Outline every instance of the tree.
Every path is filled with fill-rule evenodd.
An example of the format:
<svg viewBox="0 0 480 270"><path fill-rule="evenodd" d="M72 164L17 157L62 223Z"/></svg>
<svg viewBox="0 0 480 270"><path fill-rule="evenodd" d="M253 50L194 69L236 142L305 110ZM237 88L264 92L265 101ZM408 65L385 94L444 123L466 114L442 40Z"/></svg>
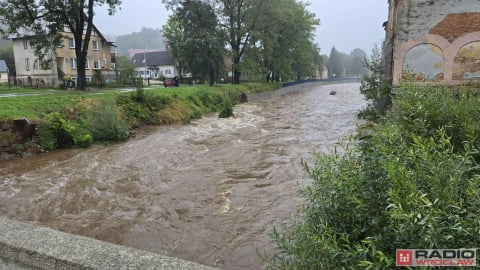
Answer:
<svg viewBox="0 0 480 270"><path fill-rule="evenodd" d="M251 0L206 0L201 2L209 5L215 9L215 14L219 15L218 20L223 29L226 33L226 40L230 48L234 67L233 79L235 83L239 83L242 72L240 64L247 48L252 33L255 29L256 23L265 1ZM183 4L186 1L178 0L161 0L168 8L173 9Z"/></svg>
<svg viewBox="0 0 480 270"><path fill-rule="evenodd" d="M211 86L223 72L224 64L224 51L225 49L224 34L219 27L217 17L213 8L208 4L198 0L188 0L182 2L173 15L171 15L163 30L165 36L169 41L173 56L179 61L180 65L187 69L193 76L204 80L208 78Z"/></svg>
<svg viewBox="0 0 480 270"><path fill-rule="evenodd" d="M27 36L31 44L35 50L35 53L42 65L47 66L52 64L52 58L48 56L55 52L55 48L60 45L62 37L59 33L64 32L65 27L71 31L74 37L77 62L78 89L82 90L86 90L86 79L85 75L86 59L91 35L93 28L94 6L107 4L109 7L109 13L113 14L117 6L121 4L121 0L71 0L67 1L61 0L11 0L0 2L0 18L7 28L2 31L5 33L17 33Z"/></svg>
<svg viewBox="0 0 480 270"><path fill-rule="evenodd" d="M126 84L131 84L132 82L133 76L134 70L135 72L135 67L131 61L127 56L118 56L116 60L116 65L117 83Z"/></svg>
<svg viewBox="0 0 480 270"><path fill-rule="evenodd" d="M266 1L248 0L221 0L220 3L222 18L222 23L227 32L228 42L230 46L234 65L233 76L234 83L238 84L240 81L240 77L242 73L240 66L241 61L251 37L251 33L256 29L257 24L256 24L264 5Z"/></svg>
<svg viewBox="0 0 480 270"><path fill-rule="evenodd" d="M264 8L257 22L256 29L251 36L250 46L255 48L247 53L256 52L252 55L247 55L247 57L252 57L258 60L258 64L265 73L267 81L283 79L297 79L310 76L314 73L314 57L317 49L313 42L313 34L315 26L319 24L319 20L315 18L315 15L307 10L307 4L293 0L272 0L264 2Z"/></svg>
<svg viewBox="0 0 480 270"><path fill-rule="evenodd" d="M364 62L366 61L367 54L363 50L356 48L358 49L355 49L349 54L347 66L347 73L352 76L359 77L361 77L368 73L367 72Z"/></svg>
<svg viewBox="0 0 480 270"><path fill-rule="evenodd" d="M235 83L239 83L241 74L252 70L263 73L268 81L291 77L298 78L312 75L314 57L316 48L312 41L315 27L319 22L313 13L307 11L308 4L295 0L204 0L200 1L211 6L217 15L219 24L225 33L225 41L228 46L233 64L233 79ZM170 9L180 6L186 1L178 0L161 0Z"/></svg>
<svg viewBox="0 0 480 270"><path fill-rule="evenodd" d="M328 64L329 77L339 77L343 76L344 70L343 71L342 57L341 53L334 47L332 47L329 57Z"/></svg>

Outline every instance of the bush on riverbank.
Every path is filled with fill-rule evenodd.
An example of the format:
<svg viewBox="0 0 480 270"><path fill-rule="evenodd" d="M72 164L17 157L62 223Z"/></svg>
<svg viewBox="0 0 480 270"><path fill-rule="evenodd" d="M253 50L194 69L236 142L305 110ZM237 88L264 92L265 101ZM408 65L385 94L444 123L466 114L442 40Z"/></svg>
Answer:
<svg viewBox="0 0 480 270"><path fill-rule="evenodd" d="M479 228L480 202L480 168L478 164L480 98L472 92L452 92L448 89L433 87L409 86L399 88L392 109L387 115L385 120L376 126L360 129L357 138L346 145L344 154L316 154L316 162L313 167L305 165L306 170L312 177L314 184L300 191L306 201L301 210L299 219L283 230L275 230L273 236L280 249L280 253L268 258L271 269L333 269L352 268L387 269L395 267L395 250L399 248L443 249L448 248L477 248L480 242Z"/></svg>
<svg viewBox="0 0 480 270"><path fill-rule="evenodd" d="M127 139L130 129L148 125L164 124L180 122L187 123L192 119L197 119L206 113L217 112L221 109L223 100L227 98L237 104L241 93L254 93L272 90L278 88L280 84L252 83L236 85L221 85L213 87L200 85L174 88L142 89L128 93L115 92L111 90L102 92L66 91L52 93L47 95L10 97L2 99L2 107L0 107L0 120L7 122L19 118L26 118L41 125L35 141L45 150L52 150L56 148L75 147L88 147L92 142L119 141ZM13 142L7 142L11 145L17 145Z"/></svg>

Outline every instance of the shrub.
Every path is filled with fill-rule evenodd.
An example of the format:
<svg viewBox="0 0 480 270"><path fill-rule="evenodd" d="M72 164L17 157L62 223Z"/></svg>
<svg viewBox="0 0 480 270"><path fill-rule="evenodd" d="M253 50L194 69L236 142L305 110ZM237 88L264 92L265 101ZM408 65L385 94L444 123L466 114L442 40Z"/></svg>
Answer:
<svg viewBox="0 0 480 270"><path fill-rule="evenodd" d="M86 147L90 146L93 140L92 136L85 130L79 126L79 125L68 120L58 112L52 112L47 117L47 124L40 127L37 134L37 139L40 146L45 150L49 151L58 148L81 147Z"/></svg>
<svg viewBox="0 0 480 270"><path fill-rule="evenodd" d="M226 98L222 103L221 105L221 109L219 113L219 118L227 118L232 117L234 116L233 111L233 106L230 100Z"/></svg>
<svg viewBox="0 0 480 270"><path fill-rule="evenodd" d="M440 87L421 87L414 85L406 85L397 91L398 98L393 107L389 120L393 124L398 125L407 134L412 133L419 136L438 137L438 129L444 129L446 134L450 139L453 147L456 152L464 150L465 144L471 144L475 149L480 149L480 121L480 111L478 107L480 103L480 96L475 92L471 90L467 91L461 90L452 91L451 89ZM480 155L477 159L480 160Z"/></svg>
<svg viewBox="0 0 480 270"><path fill-rule="evenodd" d="M371 58L365 60L364 65L371 72L367 75L365 75L361 83L360 91L364 95L368 102L366 107L359 114L360 118L372 121L378 121L383 116L384 116L391 105L391 84L384 77L384 72L381 53L377 47L374 47Z"/></svg>
<svg viewBox="0 0 480 270"><path fill-rule="evenodd" d="M129 130L128 126L124 120L121 117L117 107L115 103L111 102L102 102L87 112L87 124L88 128L93 136L93 139L97 141L120 141L128 139Z"/></svg>

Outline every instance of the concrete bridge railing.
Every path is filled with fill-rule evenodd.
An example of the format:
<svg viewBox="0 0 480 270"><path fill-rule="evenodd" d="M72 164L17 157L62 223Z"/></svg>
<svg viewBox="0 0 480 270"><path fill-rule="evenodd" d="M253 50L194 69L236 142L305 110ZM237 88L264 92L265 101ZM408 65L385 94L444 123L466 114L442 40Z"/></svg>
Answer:
<svg viewBox="0 0 480 270"><path fill-rule="evenodd" d="M95 270L160 269L203 270L214 269L202 265L153 253L116 245L97 240L65 233L42 227L6 219L0 217L0 270L21 270L54 269Z"/></svg>

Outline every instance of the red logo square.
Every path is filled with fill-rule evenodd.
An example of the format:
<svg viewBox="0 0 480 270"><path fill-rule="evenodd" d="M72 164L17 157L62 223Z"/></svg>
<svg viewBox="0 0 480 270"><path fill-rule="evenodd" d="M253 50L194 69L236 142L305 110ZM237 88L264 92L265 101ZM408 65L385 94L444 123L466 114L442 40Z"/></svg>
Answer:
<svg viewBox="0 0 480 270"><path fill-rule="evenodd" d="M396 250L396 265L399 266L413 266L413 250L402 250L398 249L400 250Z"/></svg>

